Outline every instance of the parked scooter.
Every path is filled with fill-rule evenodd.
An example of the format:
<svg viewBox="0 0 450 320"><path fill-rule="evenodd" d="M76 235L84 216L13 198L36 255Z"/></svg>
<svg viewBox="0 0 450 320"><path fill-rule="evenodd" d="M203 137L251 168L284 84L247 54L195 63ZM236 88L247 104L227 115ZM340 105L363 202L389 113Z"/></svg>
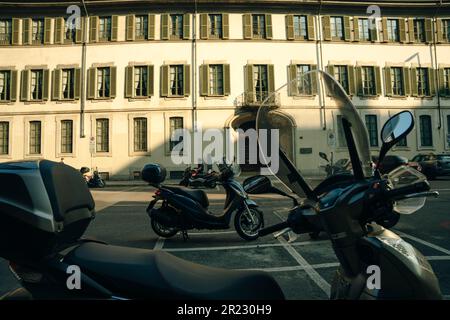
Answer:
<svg viewBox="0 0 450 320"><path fill-rule="evenodd" d="M319 152L319 156L327 162L327 163L324 168L328 178L329 177L338 174L342 174L346 173L351 174L351 161L348 159L344 158L334 162L334 154L332 151L329 159L328 157L325 153L321 152Z"/></svg>
<svg viewBox="0 0 450 320"><path fill-rule="evenodd" d="M209 188L216 188L218 180L218 173L209 169L207 173L203 173L204 169L204 164L199 164L197 168L193 169L192 170L190 166L185 169L182 180L180 181L179 185L188 187L189 186L193 188L198 188L202 187Z"/></svg>
<svg viewBox="0 0 450 320"><path fill-rule="evenodd" d="M87 167L83 167L80 169L80 173L82 173L83 177L85 180L89 188L104 188L106 185L105 181L101 178L97 170L94 170L92 174L90 173L90 169Z"/></svg>
<svg viewBox="0 0 450 320"><path fill-rule="evenodd" d="M181 232L187 240L187 231L191 229L228 229L233 215L236 232L245 240L252 240L258 238L258 230L264 226L263 214L253 200L249 199L241 184L234 179L236 172L232 165L223 164L219 166L221 172L218 179L226 191L226 197L223 214L215 215L208 210L209 202L207 195L203 190L192 190L181 187L166 186L161 184L165 179L166 171L160 164L148 164L142 171L142 179L157 188L154 197L147 209L151 221L151 225L156 234L162 237L169 238ZM159 202L163 202L159 208L154 207Z"/></svg>

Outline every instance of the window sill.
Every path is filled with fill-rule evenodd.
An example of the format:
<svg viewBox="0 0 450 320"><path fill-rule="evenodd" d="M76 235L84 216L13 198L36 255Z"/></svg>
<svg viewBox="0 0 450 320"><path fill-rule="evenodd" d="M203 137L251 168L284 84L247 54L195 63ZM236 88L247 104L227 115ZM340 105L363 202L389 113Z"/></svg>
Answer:
<svg viewBox="0 0 450 320"><path fill-rule="evenodd" d="M423 151L425 150L426 151L435 151L435 147L433 146L420 146L416 149L418 150Z"/></svg>
<svg viewBox="0 0 450 320"><path fill-rule="evenodd" d="M110 152L96 152L91 155L94 157L112 157L112 153Z"/></svg>
<svg viewBox="0 0 450 320"><path fill-rule="evenodd" d="M60 100L55 100L57 104L60 104L69 103L73 104L77 103L78 99L77 100L75 99L58 99Z"/></svg>
<svg viewBox="0 0 450 320"><path fill-rule="evenodd" d="M376 100L380 98L380 96L378 95L358 95L356 96L362 100Z"/></svg>
<svg viewBox="0 0 450 320"><path fill-rule="evenodd" d="M0 105L13 105L15 101L7 100L0 100Z"/></svg>
<svg viewBox="0 0 450 320"><path fill-rule="evenodd" d="M57 153L56 156L56 158L76 158L76 155L73 153Z"/></svg>
<svg viewBox="0 0 450 320"><path fill-rule="evenodd" d="M41 104L41 105L46 103L46 100L30 100L23 102L26 104L24 105L40 104Z"/></svg>
<svg viewBox="0 0 450 320"><path fill-rule="evenodd" d="M114 100L114 98L95 98L93 99L88 99L93 103L107 102L112 103Z"/></svg>
<svg viewBox="0 0 450 320"><path fill-rule="evenodd" d="M12 155L10 154L2 154L4 155L0 155L0 159L12 159Z"/></svg>
<svg viewBox="0 0 450 320"><path fill-rule="evenodd" d="M43 155L41 154L25 154L25 158L28 159L42 159L43 157Z"/></svg>
<svg viewBox="0 0 450 320"><path fill-rule="evenodd" d="M146 101L151 101L151 96L144 96L140 97L136 96L137 97L133 97L127 98L129 102Z"/></svg>
<svg viewBox="0 0 450 320"><path fill-rule="evenodd" d="M414 100L433 100L434 98L434 96L413 96Z"/></svg>
<svg viewBox="0 0 450 320"><path fill-rule="evenodd" d="M187 100L187 97L185 96L168 96L163 98L165 99L163 100Z"/></svg>
<svg viewBox="0 0 450 320"><path fill-rule="evenodd" d="M292 98L295 100L299 100L308 99L310 100L315 99L316 95L310 94L312 95L292 95Z"/></svg>
<svg viewBox="0 0 450 320"><path fill-rule="evenodd" d="M396 96L390 95L392 96L386 96L391 100L405 100L409 97L407 96Z"/></svg>
<svg viewBox="0 0 450 320"><path fill-rule="evenodd" d="M206 100L225 100L229 97L225 95L209 95L207 96L203 96L203 99Z"/></svg>
<svg viewBox="0 0 450 320"><path fill-rule="evenodd" d="M129 155L130 157L145 156L151 156L151 152L149 151L138 151L140 152L132 151L134 152L130 152Z"/></svg>

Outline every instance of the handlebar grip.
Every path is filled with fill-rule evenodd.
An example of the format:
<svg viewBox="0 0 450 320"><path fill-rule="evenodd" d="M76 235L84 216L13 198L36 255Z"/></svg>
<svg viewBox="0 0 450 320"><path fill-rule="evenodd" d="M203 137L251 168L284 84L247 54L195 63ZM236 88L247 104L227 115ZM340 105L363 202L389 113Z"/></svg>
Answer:
<svg viewBox="0 0 450 320"><path fill-rule="evenodd" d="M421 192L428 191L430 190L430 186L428 182L426 181L422 181L424 182L421 182L402 187L392 190L387 191L385 195L389 198L393 198L393 199L404 196L410 194Z"/></svg>
<svg viewBox="0 0 450 320"><path fill-rule="evenodd" d="M286 221L279 224L274 225L260 230L259 229L258 236L262 237L275 232L278 231L282 230L289 227L290 226L288 222Z"/></svg>

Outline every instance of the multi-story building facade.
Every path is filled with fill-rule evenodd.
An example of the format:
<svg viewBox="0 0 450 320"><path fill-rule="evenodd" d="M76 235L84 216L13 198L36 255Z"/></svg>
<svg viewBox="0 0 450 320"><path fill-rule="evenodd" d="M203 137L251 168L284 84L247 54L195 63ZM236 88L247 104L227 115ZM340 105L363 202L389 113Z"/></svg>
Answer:
<svg viewBox="0 0 450 320"><path fill-rule="evenodd" d="M300 1L292 0L206 1L100 1L51 1L0 2L0 161L42 158L64 162L75 167L92 166L114 178L131 178L148 162L163 162L171 172L183 169L171 163L170 152L176 143L169 138L177 127L194 131L199 124L204 128L253 129L258 104L278 87L312 69L328 71L343 85L366 123L373 155L377 154L381 144L379 133L384 122L390 115L407 108L416 116L416 127L409 137L395 148L396 153L409 157L420 152L444 152L450 150L450 3L439 1L376 1L372 3L357 1ZM312 82L306 84L300 81L283 90L271 101L285 118L282 145L306 173L319 173L318 151L334 151L337 159L344 144L339 126L339 115L331 100Z"/></svg>

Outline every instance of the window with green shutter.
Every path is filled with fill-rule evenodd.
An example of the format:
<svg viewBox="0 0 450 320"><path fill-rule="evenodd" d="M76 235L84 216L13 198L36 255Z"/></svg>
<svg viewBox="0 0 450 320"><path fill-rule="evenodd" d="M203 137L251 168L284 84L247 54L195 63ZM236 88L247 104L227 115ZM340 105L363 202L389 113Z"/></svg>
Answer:
<svg viewBox="0 0 450 320"><path fill-rule="evenodd" d="M134 69L134 76L133 80L134 92L134 96L139 98L140 97L148 97L149 94L148 89L148 67L146 66L136 66L132 69Z"/></svg>
<svg viewBox="0 0 450 320"><path fill-rule="evenodd" d="M445 97L450 96L450 68L443 68L439 70L439 74L440 90L440 95Z"/></svg>
<svg viewBox="0 0 450 320"><path fill-rule="evenodd" d="M365 96L375 96L376 94L376 83L375 68L372 66L365 66L361 67L361 75L362 95Z"/></svg>
<svg viewBox="0 0 450 320"><path fill-rule="evenodd" d="M7 102L11 100L11 71L9 70L3 70L1 71L0 72L0 102Z"/></svg>
<svg viewBox="0 0 450 320"><path fill-rule="evenodd" d="M184 96L184 65L170 65L169 70L169 76L170 74L169 82L170 96Z"/></svg>
<svg viewBox="0 0 450 320"><path fill-rule="evenodd" d="M109 138L110 140L109 134L110 136L109 127L109 119L97 119L96 122L96 152L99 153L105 153L109 152Z"/></svg>
<svg viewBox="0 0 450 320"><path fill-rule="evenodd" d="M109 17L99 17L98 28L98 37L99 41L104 41L104 42L113 40L112 39L112 19L109 15Z"/></svg>
<svg viewBox="0 0 450 320"><path fill-rule="evenodd" d="M344 26L344 18L339 16L334 16L330 17L330 32L332 40L344 40L344 31L345 27Z"/></svg>
<svg viewBox="0 0 450 320"><path fill-rule="evenodd" d="M7 121L1 121L0 124L0 155L8 155L9 153L9 127L10 123Z"/></svg>
<svg viewBox="0 0 450 320"><path fill-rule="evenodd" d="M353 19L357 19L357 23L358 27L357 26L358 32L358 37L359 41L374 41L372 38L373 33L371 31L371 21L367 18L355 18Z"/></svg>
<svg viewBox="0 0 450 320"><path fill-rule="evenodd" d="M304 75L311 70L311 65L307 64L298 64L291 67L293 68L291 77L295 77L292 79L296 79L295 83L295 87L293 87L293 95L303 96L309 96L313 94L312 74Z"/></svg>
<svg viewBox="0 0 450 320"><path fill-rule="evenodd" d="M183 18L184 18L182 14L171 14L169 17L169 31L170 39L173 40L183 39L183 33L184 25Z"/></svg>
<svg viewBox="0 0 450 320"><path fill-rule="evenodd" d="M392 95L395 96L405 96L405 86L404 81L403 68L401 67L391 67L390 70L390 82L392 90Z"/></svg>
<svg viewBox="0 0 450 320"><path fill-rule="evenodd" d="M43 100L44 80L44 75L43 70L31 70L30 85L30 100L38 101Z"/></svg>
<svg viewBox="0 0 450 320"><path fill-rule="evenodd" d="M71 120L62 120L61 123L61 153L64 154L69 154L73 153L73 121Z"/></svg>
<svg viewBox="0 0 450 320"><path fill-rule="evenodd" d="M209 14L208 17L208 38L211 39L222 39L223 37L223 15L221 14Z"/></svg>
<svg viewBox="0 0 450 320"><path fill-rule="evenodd" d="M65 43L74 43L76 42L77 34L77 24L76 20L71 21L68 17L67 17L62 20L63 24L61 27L63 31L63 39ZM80 29L81 27L81 19L80 18L78 22ZM59 23L57 18L56 24L60 24Z"/></svg>
<svg viewBox="0 0 450 320"><path fill-rule="evenodd" d="M148 22L149 16L147 15L139 15L137 16L136 16L134 21L135 27L134 25L135 31L135 39L138 40L144 40L148 39L148 35L149 29L148 25L149 21Z"/></svg>
<svg viewBox="0 0 450 320"><path fill-rule="evenodd" d="M97 93L96 97L99 98L107 98L111 97L111 68L109 67L103 67L101 68L97 68L97 84L96 82Z"/></svg>
<svg viewBox="0 0 450 320"><path fill-rule="evenodd" d="M252 17L252 38L255 39L265 39L266 37L266 15L262 14L253 14Z"/></svg>
<svg viewBox="0 0 450 320"><path fill-rule="evenodd" d="M369 139L370 147L377 147L379 146L378 137L378 127L377 116L375 115L366 115L365 118L365 122L367 130L369 135Z"/></svg>
<svg viewBox="0 0 450 320"><path fill-rule="evenodd" d="M385 34L385 39L392 42L400 42L400 34L399 19L387 19L387 31L386 29L387 34Z"/></svg>
<svg viewBox="0 0 450 320"><path fill-rule="evenodd" d="M450 19L443 19L441 20L442 32L442 37L443 41L448 42L450 42Z"/></svg>
<svg viewBox="0 0 450 320"><path fill-rule="evenodd" d="M422 115L419 117L420 131L420 141L421 147L431 147L433 146L432 127L432 123L431 116L427 115Z"/></svg>
<svg viewBox="0 0 450 320"><path fill-rule="evenodd" d="M430 96L430 80L429 69L427 68L415 68L414 73L415 71L415 81L414 83L417 87L413 89L415 94L417 91L417 96Z"/></svg>
<svg viewBox="0 0 450 320"><path fill-rule="evenodd" d="M0 19L0 45L10 45L12 42L12 20L10 19Z"/></svg>
<svg viewBox="0 0 450 320"><path fill-rule="evenodd" d="M36 45L45 43L44 42L44 19L32 19L31 32L31 42Z"/></svg>
<svg viewBox="0 0 450 320"><path fill-rule="evenodd" d="M183 119L182 117L171 117L169 120L170 129L169 130L169 150L172 151L174 150L175 146L183 142L183 137L181 136L180 135L179 139L175 139L175 134L177 130L181 130L184 128Z"/></svg>
<svg viewBox="0 0 450 320"><path fill-rule="evenodd" d="M414 19L413 22L413 26L414 30L413 30L415 42L423 43L426 42L425 23L425 19Z"/></svg>
<svg viewBox="0 0 450 320"><path fill-rule="evenodd" d="M215 64L217 65L209 65L209 95L212 96L223 96L224 94L224 65L220 64Z"/></svg>
<svg viewBox="0 0 450 320"><path fill-rule="evenodd" d="M29 124L29 154L33 155L37 155L41 154L41 121L30 121Z"/></svg>
<svg viewBox="0 0 450 320"><path fill-rule="evenodd" d="M137 117L139 118L134 118L134 152L147 152L148 150L147 135L148 137L147 128L147 118L141 117Z"/></svg>
<svg viewBox="0 0 450 320"><path fill-rule="evenodd" d="M293 34L295 39L300 40L308 39L308 25L307 16L305 15L294 15L293 18Z"/></svg>
<svg viewBox="0 0 450 320"><path fill-rule="evenodd" d="M350 85L349 80L349 74L348 70L349 70L347 65L334 65L334 77L341 85L348 94L349 94Z"/></svg>

